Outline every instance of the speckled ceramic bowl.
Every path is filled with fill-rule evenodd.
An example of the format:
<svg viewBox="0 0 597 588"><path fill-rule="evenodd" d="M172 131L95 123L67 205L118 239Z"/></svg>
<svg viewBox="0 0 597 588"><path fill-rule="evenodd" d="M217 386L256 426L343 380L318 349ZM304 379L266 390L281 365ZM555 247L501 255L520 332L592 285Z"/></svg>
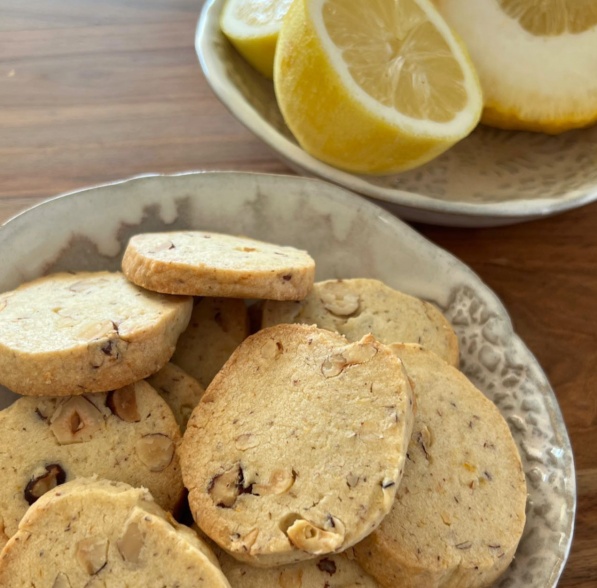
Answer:
<svg viewBox="0 0 597 588"><path fill-rule="evenodd" d="M400 174L380 177L351 174L325 164L311 156L301 149L285 124L276 102L272 83L258 73L243 60L223 36L219 28L219 15L225 0L206 0L196 33L196 48L204 74L215 93L237 119L273 149L277 155L298 173L323 178L367 196L385 202L390 210L404 219L442 225L474 227L505 225L550 215L584 205L597 199L597 127L551 136L536 133L508 132L481 126L464 140L435 160L417 169Z"/></svg>
<svg viewBox="0 0 597 588"><path fill-rule="evenodd" d="M539 364L513 330L508 314L498 299L470 269L377 206L345 190L327 183L298 177L216 172L163 176L150 176L86 190L52 199L17 216L0 228L0 254L3 261L0 291L10 290L25 281L58 270L117 270L128 237L139 232L180 229L200 229L239 234L309 250L317 264L317 279L361 277L375 277L398 289L437 303L452 323L460 337L462 370L498 407L511 427L523 460L529 491L526 528L513 565L497 585L501 587L554 587L564 565L571 542L576 500L573 458L569 440L555 396ZM6 406L15 396L0 388L0 406Z"/></svg>

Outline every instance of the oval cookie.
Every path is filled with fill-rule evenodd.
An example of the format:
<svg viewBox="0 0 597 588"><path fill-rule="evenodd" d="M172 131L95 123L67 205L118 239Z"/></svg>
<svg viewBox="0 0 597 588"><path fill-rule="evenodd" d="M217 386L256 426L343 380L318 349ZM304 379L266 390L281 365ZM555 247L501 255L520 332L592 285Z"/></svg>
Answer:
<svg viewBox="0 0 597 588"><path fill-rule="evenodd" d="M200 400L204 392L203 387L191 376L179 367L169 362L160 371L146 379L147 381L167 403L171 409L182 431L186 429L187 422L193 410Z"/></svg>
<svg viewBox="0 0 597 588"><path fill-rule="evenodd" d="M370 336L352 344L339 334L303 325L281 325L261 331L245 340L215 378L190 418L181 447L181 465L193 516L204 533L238 559L262 566L281 565L345 550L374 529L390 509L403 469L406 449L412 426L412 392L400 360L386 347Z"/></svg>
<svg viewBox="0 0 597 588"><path fill-rule="evenodd" d="M11 292L0 294L0 383L15 392L25 395L58 396L108 391L139 381L159 369L171 358L178 337L187 325L192 309L192 300L187 297L170 297L149 292L131 284L121 273L96 272L54 274L25 284Z"/></svg>
<svg viewBox="0 0 597 588"><path fill-rule="evenodd" d="M447 587L482 587L491 585L510 564L523 531L525 520L526 484L520 458L508 426L496 407L460 372L432 353L414 345L392 345L393 350L403 361L415 389L417 412L403 478L393 508L380 527L354 548L358 562L385 587L408 586L414 588Z"/></svg>
<svg viewBox="0 0 597 588"><path fill-rule="evenodd" d="M271 568L258 568L239 561L219 550L217 554L222 570L233 588L378 588L377 582L365 572L349 553L322 556L311 560L290 565Z"/></svg>
<svg viewBox="0 0 597 588"><path fill-rule="evenodd" d="M159 292L200 296L246 298L266 298L278 300L298 300L304 298L313 285L315 263L307 252L292 247L275 245L243 237L196 231L137 234L130 239L122 261L122 268L127 277L137 285Z"/></svg>
<svg viewBox="0 0 597 588"><path fill-rule="evenodd" d="M199 381L205 389L236 348L249 334L248 310L244 300L232 298L218 298L204 297L195 300L193 310L189 324L179 338L172 362L178 365Z"/></svg>
<svg viewBox="0 0 597 588"><path fill-rule="evenodd" d="M65 397L40 398L24 397L0 412L0 472L5 482L0 485L0 518L3 523L5 540L15 532L19 521L29 507L49 489L78 477L97 475L139 486L147 487L161 506L169 511L175 509L183 497L183 486L176 449L181 437L178 424L166 403L150 385L142 381L107 394L103 393Z"/></svg>
<svg viewBox="0 0 597 588"><path fill-rule="evenodd" d="M6 588L20 588L31 585L56 588L73 588L81 586L164 586L184 588L230 588L212 552L191 530L177 523L155 503L147 490L112 481L92 479L80 479L68 483L47 493L31 507L21 522L18 531L5 547L0 558L0 585Z"/></svg>
<svg viewBox="0 0 597 588"><path fill-rule="evenodd" d="M330 280L316 283L311 293L302 302L285 302L265 301L263 308L262 326L266 327L281 323L294 323L313 324L339 333L354 341L369 333L385 344L398 343L418 343L435 352L449 363L456 366L459 362L459 351L457 337L448 321L434 305L391 288L378 280L361 278L341 280Z"/></svg>

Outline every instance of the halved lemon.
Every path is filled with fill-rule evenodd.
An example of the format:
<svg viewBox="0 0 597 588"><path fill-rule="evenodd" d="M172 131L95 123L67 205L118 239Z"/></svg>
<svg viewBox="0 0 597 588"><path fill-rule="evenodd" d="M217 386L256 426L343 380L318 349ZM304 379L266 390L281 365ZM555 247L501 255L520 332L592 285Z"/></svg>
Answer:
<svg viewBox="0 0 597 588"><path fill-rule="evenodd" d="M224 34L247 61L261 73L272 80L275 48L282 20L288 9L292 0L228 0L224 6L220 19L220 28Z"/></svg>
<svg viewBox="0 0 597 588"><path fill-rule="evenodd" d="M518 129L556 133L597 123L597 0L436 0L436 4L448 22L461 36L468 48L479 75L485 98L485 106L481 121L494 126L507 129Z"/></svg>
<svg viewBox="0 0 597 588"><path fill-rule="evenodd" d="M470 133L479 120L482 104L480 86L467 52L429 0L295 0L284 20L278 41L274 66L274 82L277 99L285 121L299 143L307 152L325 162L352 172L378 174L399 172L427 162Z"/></svg>

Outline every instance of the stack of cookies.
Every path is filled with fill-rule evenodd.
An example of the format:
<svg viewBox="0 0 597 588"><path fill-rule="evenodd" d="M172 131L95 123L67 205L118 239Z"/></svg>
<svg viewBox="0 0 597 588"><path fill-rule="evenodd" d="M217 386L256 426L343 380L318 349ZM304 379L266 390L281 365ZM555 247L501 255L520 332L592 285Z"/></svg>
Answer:
<svg viewBox="0 0 597 588"><path fill-rule="evenodd" d="M137 235L130 240L122 261L122 273L94 272L50 275L0 295L0 384L23 396L0 414L0 547L0 585L10 587L138 586L303 588L489 586L510 565L524 527L526 487L520 459L508 427L495 406L458 371L458 343L453 329L435 306L370 279L314 281L315 263L305 251L222 234L189 231ZM188 509L193 517L192 528L178 523Z"/></svg>

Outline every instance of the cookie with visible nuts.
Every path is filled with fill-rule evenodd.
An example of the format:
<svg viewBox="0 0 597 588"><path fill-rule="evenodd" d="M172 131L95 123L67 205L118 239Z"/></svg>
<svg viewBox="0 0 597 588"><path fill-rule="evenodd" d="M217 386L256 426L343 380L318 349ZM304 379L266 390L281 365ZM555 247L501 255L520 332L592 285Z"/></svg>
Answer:
<svg viewBox="0 0 597 588"><path fill-rule="evenodd" d="M265 301L263 308L262 326L266 327L281 323L296 323L311 324L343 334L350 340L356 340L371 332L378 340L386 344L397 343L418 343L435 352L452 365L459 366L459 350L457 336L448 321L433 304L395 290L380 281L372 279L356 278L341 280L331 280L315 283L313 290L302 302Z"/></svg>
<svg viewBox="0 0 597 588"><path fill-rule="evenodd" d="M147 378L147 382L157 391L168 404L172 411L182 431L186 429L187 422L193 410L200 400L204 393L204 389L197 380L173 363L169 362L157 373Z"/></svg>
<svg viewBox="0 0 597 588"><path fill-rule="evenodd" d="M172 362L178 365L199 381L206 388L237 346L249 335L248 311L244 300L233 298L218 298L204 297L195 300L194 306L189 325L179 338Z"/></svg>
<svg viewBox="0 0 597 588"><path fill-rule="evenodd" d="M283 565L343 551L372 531L389 511L401 476L413 421L411 388L398 357L369 335L354 344L332 332L305 325L280 325L263 330L243 341L212 382L189 421L181 447L181 466L193 516L204 533L236 558L260 566Z"/></svg>
<svg viewBox="0 0 597 588"><path fill-rule="evenodd" d="M62 396L112 390L135 382L159 370L172 356L179 335L187 326L192 309L192 299L187 297L172 297L149 292L131 284L121 273L99 272L53 274L25 284L11 292L0 294L0 383L18 394L38 396Z"/></svg>
<svg viewBox="0 0 597 588"><path fill-rule="evenodd" d="M305 297L313 286L315 263L307 252L292 247L276 245L248 238L217 233L194 231L139 234L131 238L125 251L122 263L123 272L134 283L150 290L166 293L216 297L257 298L280 300L299 300Z"/></svg>
<svg viewBox="0 0 597 588"><path fill-rule="evenodd" d="M218 549L216 553L222 570L233 588L367 588L378 588L378 584L351 556L350 551L335 555L328 555L290 565L271 568L258 568L239 561Z"/></svg>
<svg viewBox="0 0 597 588"><path fill-rule="evenodd" d="M466 586L472 588L489 586L504 572L511 562L522 534L525 521L526 485L520 457L507 424L496 407L460 372L432 353L416 345L392 345L414 382L417 412L403 478L392 510L377 529L354 549L358 561L385 588L404 586L415 588Z"/></svg>
<svg viewBox="0 0 597 588"><path fill-rule="evenodd" d="M29 506L36 502L45 492L74 478L90 476L94 474L148 488L162 507L168 510L174 510L181 501L184 491L176 449L180 441L180 430L172 412L166 403L150 385L143 381L111 392L67 397L22 397L0 413L0 473L4 481L0 486L0 515L4 524L2 543L15 532L19 521Z"/></svg>
<svg viewBox="0 0 597 588"><path fill-rule="evenodd" d="M211 550L193 531L179 524L155 503L150 493L145 488L133 488L126 484L93 478L73 480L47 493L29 509L19 525L19 530L6 545L0 557L0 585L6 588L21 588L26 585L45 586L55 588L72 588L80 586L177 586L181 588L230 588Z"/></svg>

